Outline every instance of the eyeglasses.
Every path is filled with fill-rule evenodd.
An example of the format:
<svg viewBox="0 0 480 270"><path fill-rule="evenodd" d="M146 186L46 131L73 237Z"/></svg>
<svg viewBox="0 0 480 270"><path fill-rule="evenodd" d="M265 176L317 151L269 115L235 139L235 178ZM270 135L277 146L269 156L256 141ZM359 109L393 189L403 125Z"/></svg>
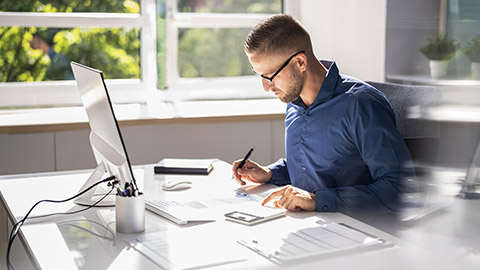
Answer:
<svg viewBox="0 0 480 270"><path fill-rule="evenodd" d="M264 76L266 75L259 74L255 71L253 67L251 67L252 72L258 76L262 78L271 82L272 83L274 83L273 80L289 63L295 56L301 53L305 53L305 51L299 51L288 58L282 66L270 77Z"/></svg>

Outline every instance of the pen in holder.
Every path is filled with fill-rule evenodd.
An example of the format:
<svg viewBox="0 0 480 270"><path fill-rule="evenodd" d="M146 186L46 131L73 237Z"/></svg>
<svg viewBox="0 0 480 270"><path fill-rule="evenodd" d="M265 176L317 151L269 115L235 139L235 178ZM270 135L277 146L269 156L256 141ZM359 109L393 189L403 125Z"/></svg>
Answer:
<svg viewBox="0 0 480 270"><path fill-rule="evenodd" d="M145 230L145 211L144 194L140 192L137 196L121 196L117 195L116 198L115 211L116 209L116 231L122 233L136 233L141 232Z"/></svg>

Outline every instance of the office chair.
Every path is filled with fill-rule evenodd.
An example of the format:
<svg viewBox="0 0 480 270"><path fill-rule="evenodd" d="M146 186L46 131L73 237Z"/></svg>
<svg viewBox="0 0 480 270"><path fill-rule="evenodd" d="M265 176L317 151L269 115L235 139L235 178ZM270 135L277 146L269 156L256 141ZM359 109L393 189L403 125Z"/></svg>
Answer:
<svg viewBox="0 0 480 270"><path fill-rule="evenodd" d="M389 101L395 113L397 128L404 140L411 155L417 176L423 175L425 171L425 165L430 166L435 164L438 152L440 135L440 123L436 121L432 121L421 119L414 119L409 116L413 106L424 106L433 105L440 102L441 96L440 92L435 86L413 85L403 85L391 83L367 82L369 84L383 92Z"/></svg>

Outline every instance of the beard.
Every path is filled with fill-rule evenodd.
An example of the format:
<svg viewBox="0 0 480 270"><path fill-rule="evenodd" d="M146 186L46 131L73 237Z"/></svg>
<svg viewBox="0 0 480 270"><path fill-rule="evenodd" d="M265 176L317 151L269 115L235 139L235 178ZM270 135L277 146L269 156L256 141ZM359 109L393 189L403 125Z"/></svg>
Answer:
<svg viewBox="0 0 480 270"><path fill-rule="evenodd" d="M296 70L293 70L292 75L292 80L289 86L288 87L287 91L281 91L285 94L283 96L279 96L279 100L285 103L289 103L296 100L299 97L304 85L305 74L304 73L296 72Z"/></svg>

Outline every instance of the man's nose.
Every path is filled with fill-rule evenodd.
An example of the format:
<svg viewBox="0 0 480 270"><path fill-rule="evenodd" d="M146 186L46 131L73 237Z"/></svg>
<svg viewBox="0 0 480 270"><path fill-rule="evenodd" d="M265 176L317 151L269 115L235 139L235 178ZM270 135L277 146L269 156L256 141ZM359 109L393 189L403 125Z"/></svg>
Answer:
<svg viewBox="0 0 480 270"><path fill-rule="evenodd" d="M262 78L262 85L265 91L267 92L271 91L274 87L274 86L273 82L270 81L266 79Z"/></svg>

